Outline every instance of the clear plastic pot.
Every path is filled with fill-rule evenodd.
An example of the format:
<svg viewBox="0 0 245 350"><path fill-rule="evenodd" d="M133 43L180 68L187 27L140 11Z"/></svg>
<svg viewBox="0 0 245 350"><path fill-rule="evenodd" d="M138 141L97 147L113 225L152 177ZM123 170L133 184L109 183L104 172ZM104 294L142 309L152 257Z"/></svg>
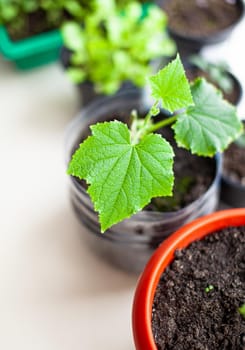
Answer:
<svg viewBox="0 0 245 350"><path fill-rule="evenodd" d="M195 201L182 209L174 212L157 212L144 210L110 228L103 234L101 234L97 215L81 181L73 177L70 177L70 200L75 213L81 224L81 234L87 238L88 242L96 252L111 263L125 270L136 273L140 273L153 252L159 245L162 241L184 224L196 218L214 211L218 203L219 188L221 168L221 157L217 154L215 165L215 175L212 183L207 192ZM115 119L124 120L130 113L133 109L137 109L140 114L146 112L146 106L141 94L133 90L115 96L98 100L84 109L70 125L67 131L66 154L66 161L68 163L73 153L81 142L89 133L89 125L108 119Z"/></svg>

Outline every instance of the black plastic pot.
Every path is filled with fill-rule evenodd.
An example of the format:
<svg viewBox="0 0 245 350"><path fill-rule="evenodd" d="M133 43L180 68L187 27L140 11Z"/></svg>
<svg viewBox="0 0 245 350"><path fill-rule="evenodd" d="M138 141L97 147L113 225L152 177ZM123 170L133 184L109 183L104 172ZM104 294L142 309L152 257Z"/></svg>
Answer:
<svg viewBox="0 0 245 350"><path fill-rule="evenodd" d="M114 265L125 270L136 273L141 272L152 253L165 238L185 223L203 215L210 213L215 210L218 203L218 199L221 167L221 157L217 155L215 165L215 176L212 183L207 192L195 201L184 208L175 212L159 212L143 210L132 217L123 221L107 230L104 234L100 234L100 228L97 215L94 211L93 206L86 192L82 183L74 177L70 177L70 198L73 209L81 224L81 234L86 238L92 249L105 259ZM139 93L133 91L99 100L84 109L70 125L67 132L66 157L68 163L73 153L81 141L89 133L88 126L98 121L102 121L113 117L120 120L124 120L130 113L133 109L137 109L140 115L146 112L146 107L143 102Z"/></svg>
<svg viewBox="0 0 245 350"><path fill-rule="evenodd" d="M232 157L235 159L234 152L238 152L244 155L244 159L240 159L240 163L244 165L245 153L245 148L241 146L237 143L233 143L228 149L228 150L224 152L224 163L222 172L221 191L221 200L226 204L232 207L245 207L245 184L241 183L239 179L235 176L230 173L238 171L235 169L226 169L227 167L229 168L229 158ZM235 167L240 166L237 160L234 164ZM245 121L244 124L245 126Z"/></svg>
<svg viewBox="0 0 245 350"><path fill-rule="evenodd" d="M239 16L235 21L225 28L219 29L213 33L208 34L204 35L195 35L190 32L186 34L182 31L178 31L169 25L169 32L171 36L175 41L179 52L182 57L187 56L198 53L204 46L208 45L212 45L220 43L226 40L231 33L242 18L244 13L244 2L241 0L235 0L235 2L239 12ZM169 21L171 22L171 15L168 11L167 6L166 8L166 3L170 1L173 3L176 0L158 0L157 4L164 9L169 17ZM191 28L189 20L187 15L185 16L182 17L186 17L187 24L187 28ZM186 2L182 0L183 8L186 6ZM172 19L175 21L175 18Z"/></svg>
<svg viewBox="0 0 245 350"><path fill-rule="evenodd" d="M221 200L225 203L232 207L236 208L245 207L245 186L242 185L236 182L224 175L222 175L221 188Z"/></svg>
<svg viewBox="0 0 245 350"><path fill-rule="evenodd" d="M226 99L231 103L235 105L238 105L241 100L243 93L242 85L241 84L237 77L233 74L231 72L227 71L224 73L231 79L233 87L232 86L232 91L228 93L224 91L218 86L216 82L212 81L212 78L208 76L208 74L203 71L202 71L194 65L187 61L184 63L186 74L189 79L190 80L194 80L197 76L201 76L205 77L208 81L217 86L217 88L221 90L222 91L225 98Z"/></svg>

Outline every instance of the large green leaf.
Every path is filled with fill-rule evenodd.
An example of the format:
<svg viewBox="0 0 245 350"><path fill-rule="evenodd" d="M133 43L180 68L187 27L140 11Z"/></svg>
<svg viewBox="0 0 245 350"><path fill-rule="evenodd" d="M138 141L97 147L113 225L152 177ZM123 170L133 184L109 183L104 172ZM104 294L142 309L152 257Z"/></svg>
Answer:
<svg viewBox="0 0 245 350"><path fill-rule="evenodd" d="M162 106L169 111L173 112L179 109L185 108L191 105L193 105L193 101L188 81L186 77L184 69L180 59L178 55L175 60L174 60L161 70L155 75L149 78L152 92L152 96L158 100L162 100Z"/></svg>
<svg viewBox="0 0 245 350"><path fill-rule="evenodd" d="M178 116L177 121L173 127L175 131L175 137L178 145L189 149L196 154L206 156L211 156L218 152L223 151L229 144L233 140L242 132L242 124L237 115L236 108L223 99L221 92L203 78L195 81L192 86L191 89L195 105L187 108L186 112Z"/></svg>
<svg viewBox="0 0 245 350"><path fill-rule="evenodd" d="M99 216L102 232L114 224L130 216L143 208L154 197L171 195L173 184L173 173L172 169L173 161L173 152L171 147L168 142L159 135L155 134L150 134L137 144L133 145L130 140L130 132L126 125L117 121L109 122L99 123L91 127L92 135L83 142L75 153L69 165L68 172L70 174L86 180L89 185L88 192L94 204L95 210L99 212Z"/></svg>

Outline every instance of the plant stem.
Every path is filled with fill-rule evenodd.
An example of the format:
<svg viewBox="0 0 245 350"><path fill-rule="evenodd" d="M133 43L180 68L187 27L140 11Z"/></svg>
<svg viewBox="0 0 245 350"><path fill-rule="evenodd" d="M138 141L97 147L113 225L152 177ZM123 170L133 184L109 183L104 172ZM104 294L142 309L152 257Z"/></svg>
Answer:
<svg viewBox="0 0 245 350"><path fill-rule="evenodd" d="M148 112L145 118L144 126L148 125L150 121L150 120L153 115L152 111L158 107L159 102L160 101L156 100L151 108Z"/></svg>
<svg viewBox="0 0 245 350"><path fill-rule="evenodd" d="M152 125L147 129L147 133L153 132L161 128L170 124L171 124L177 120L177 115L175 115L173 116L168 118L160 121L159 122Z"/></svg>
<svg viewBox="0 0 245 350"><path fill-rule="evenodd" d="M166 119L162 120L157 123L153 124L151 124L151 117L154 115L150 112L155 108L157 108L158 102L156 101L151 109L146 116L144 120L144 124L140 126L141 125L137 125L137 116L134 120L131 126L131 142L136 145L139 141L141 139L146 135L157 130L158 130L163 127L171 124L177 120L177 115L175 115Z"/></svg>

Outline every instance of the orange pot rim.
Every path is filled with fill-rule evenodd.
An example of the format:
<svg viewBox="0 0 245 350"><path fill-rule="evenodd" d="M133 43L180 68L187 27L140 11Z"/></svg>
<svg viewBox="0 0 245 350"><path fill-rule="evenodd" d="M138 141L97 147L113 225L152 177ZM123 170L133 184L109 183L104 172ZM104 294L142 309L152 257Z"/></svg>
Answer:
<svg viewBox="0 0 245 350"><path fill-rule="evenodd" d="M133 333L136 350L157 350L154 340L151 327L151 321L152 305L157 285L162 274L165 269L173 259L174 253L176 249L184 248L194 241L200 239L213 232L230 226L240 226L245 225L245 208L241 208L237 209L227 209L210 214L195 220L179 229L161 244L152 256L145 268L139 279L134 297L132 319Z"/></svg>

